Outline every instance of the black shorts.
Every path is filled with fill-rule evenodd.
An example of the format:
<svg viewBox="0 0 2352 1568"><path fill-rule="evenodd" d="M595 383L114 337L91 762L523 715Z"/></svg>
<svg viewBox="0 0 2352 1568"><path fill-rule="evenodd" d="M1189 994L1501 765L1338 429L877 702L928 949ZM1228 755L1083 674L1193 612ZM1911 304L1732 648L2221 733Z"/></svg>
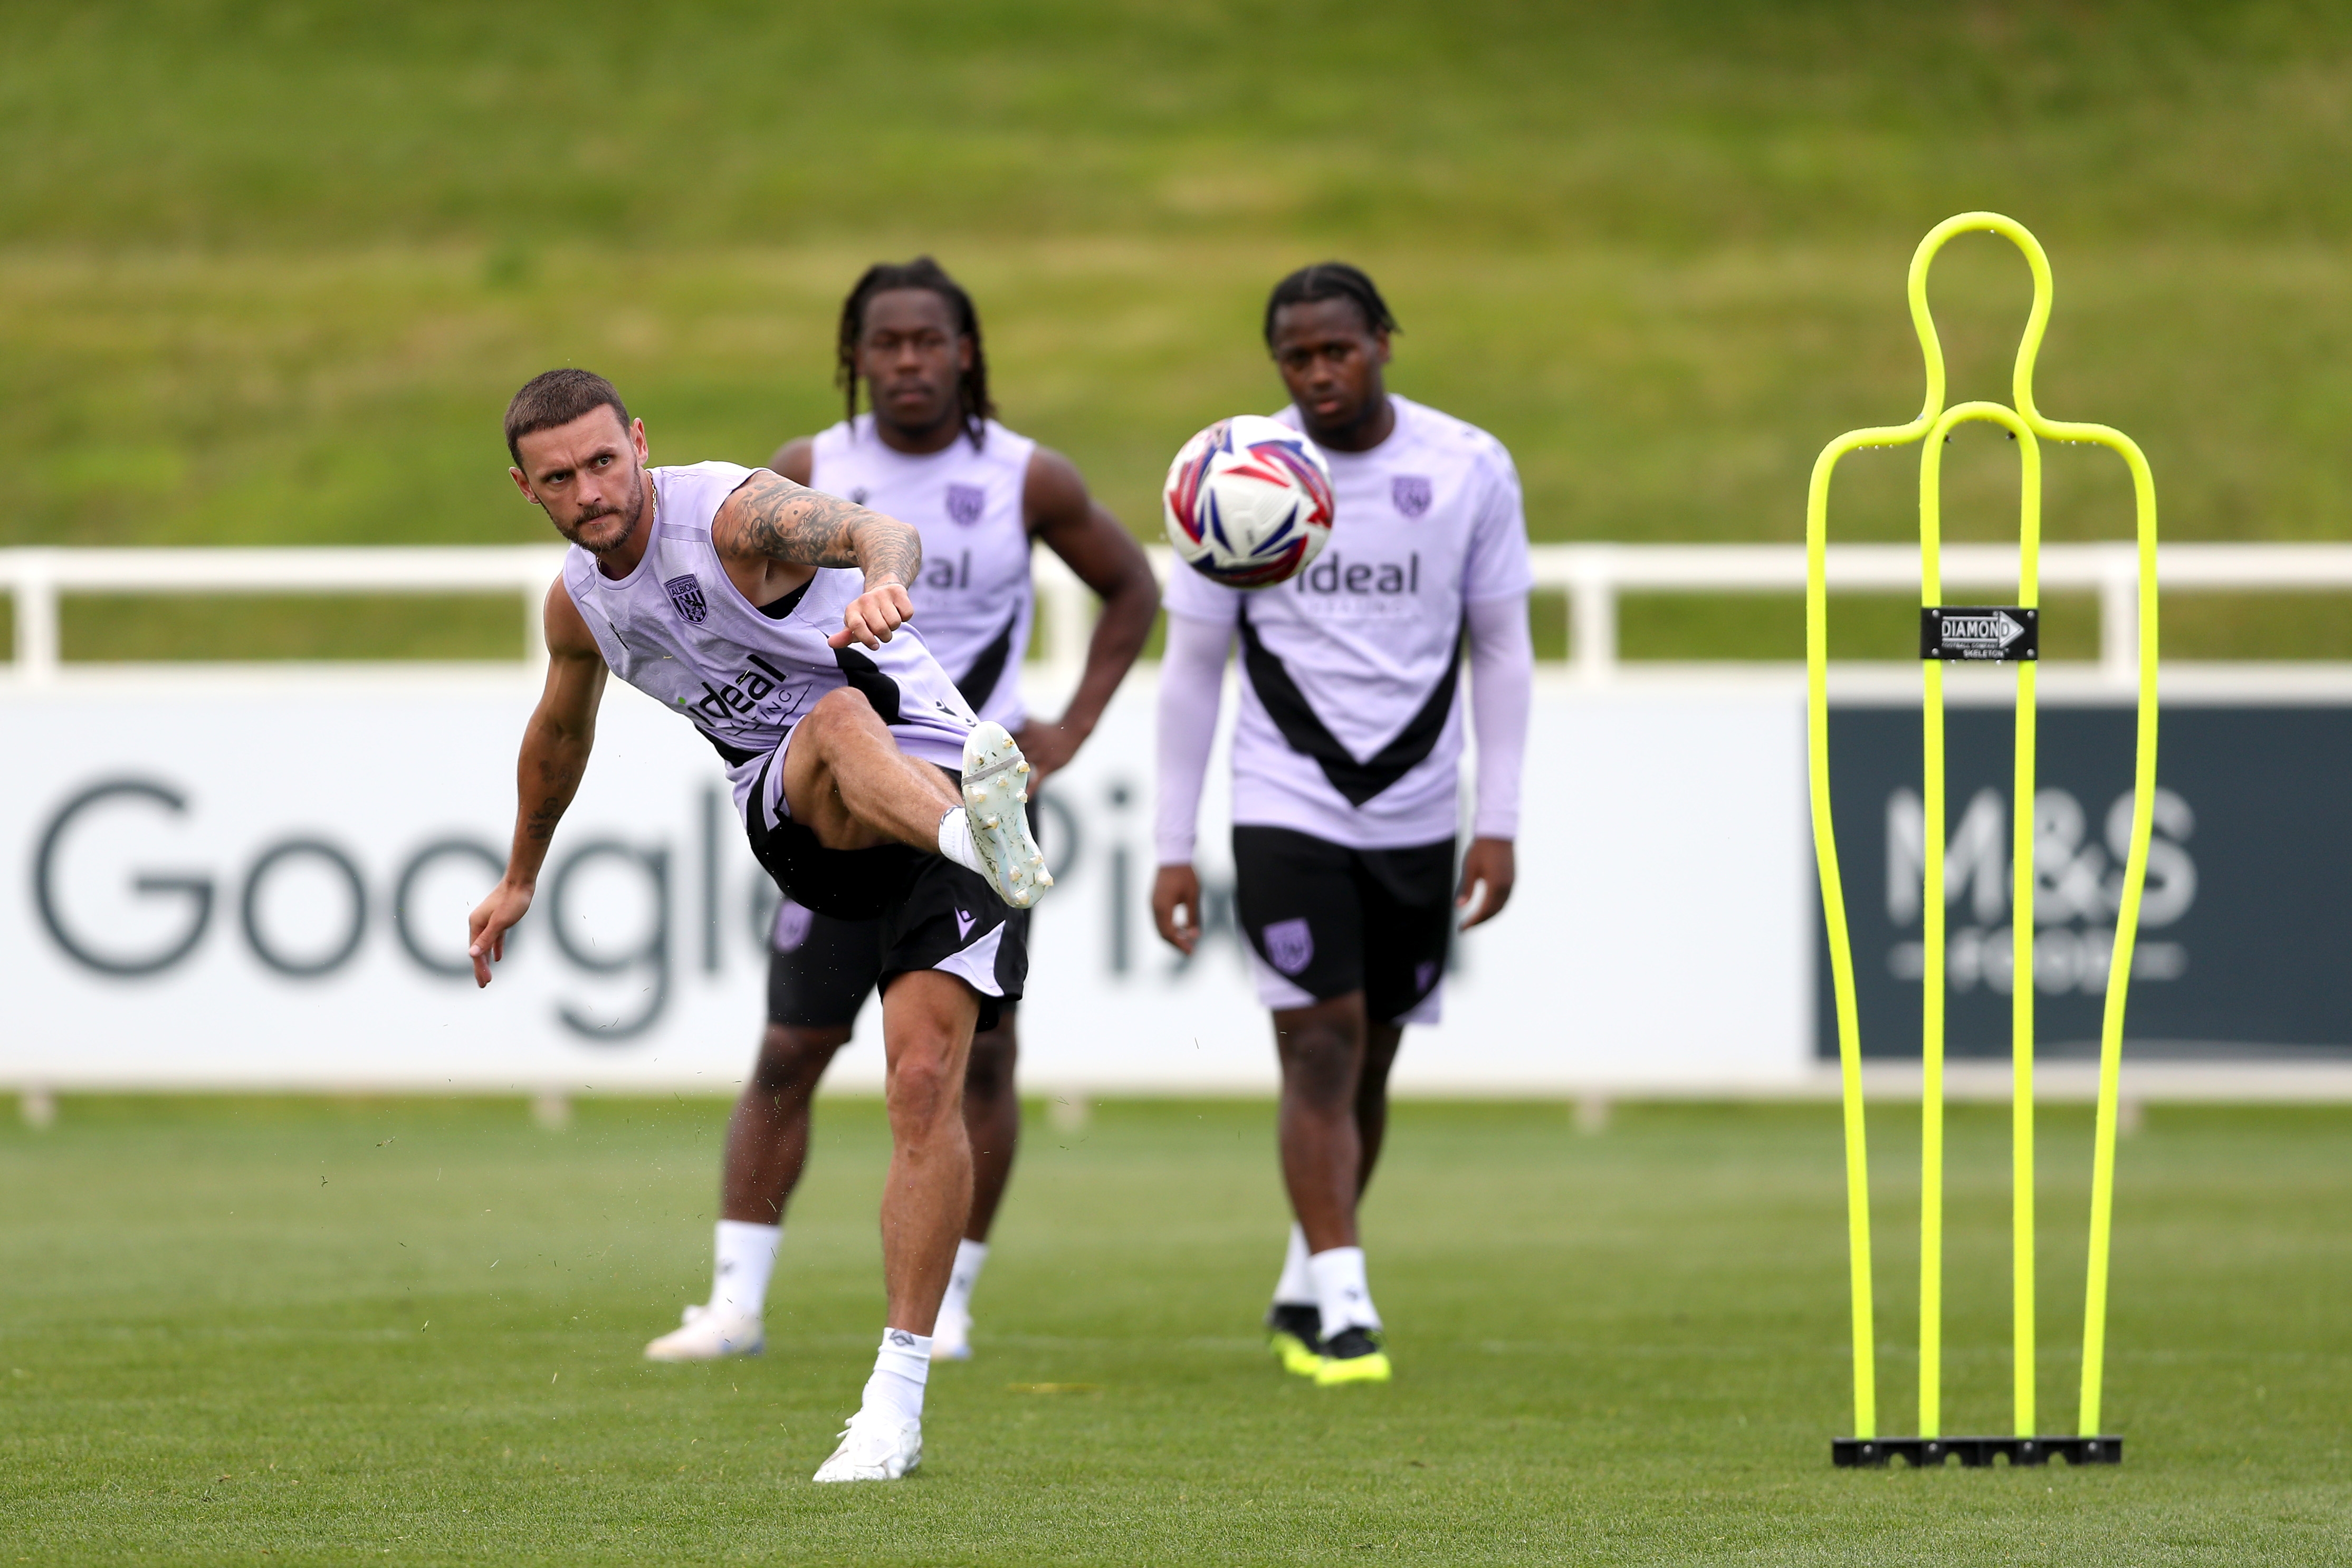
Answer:
<svg viewBox="0 0 2352 1568"><path fill-rule="evenodd" d="M849 1027L879 979L884 955L882 920L846 921L819 914L788 899L776 913L768 975L768 1020L772 1024L812 1028Z"/></svg>
<svg viewBox="0 0 2352 1568"><path fill-rule="evenodd" d="M763 825L761 801L768 783L764 772L753 790L746 826L751 851L786 897L811 910L849 921L876 920L898 906L908 895L924 861L938 859L900 843L856 850L835 850L823 847L811 828L782 816L772 828Z"/></svg>
<svg viewBox="0 0 2352 1568"><path fill-rule="evenodd" d="M1369 1017L1383 1023L1403 1019L1433 996L1444 974L1452 930L1455 847L1453 839L1406 848L1358 850L1286 828L1237 825L1233 831L1236 917L1257 956L1273 973L1261 973L1261 997L1272 1007L1297 1006L1363 991Z"/></svg>
<svg viewBox="0 0 2352 1568"><path fill-rule="evenodd" d="M900 973L927 969L955 974L971 985L981 1000L980 1030L995 1027L1003 1004L1019 1000L1025 979L1029 911L1005 906L984 878L947 859L898 844L847 852L824 848L810 830L787 817L763 830L756 803L748 826L751 848L786 898L776 926L780 937L800 914L808 920L804 936L790 953L780 950L771 958L770 1019L806 1026L850 1026L868 992Z"/></svg>
<svg viewBox="0 0 2352 1568"><path fill-rule="evenodd" d="M928 857L908 898L890 913L870 920L846 921L816 913L788 899L779 911L768 977L769 1022L800 1027L850 1027L871 991L897 973L926 968L953 973L971 986L981 1003L977 1031L992 1030L1024 993L1029 912L1003 906L982 878L938 857Z"/></svg>

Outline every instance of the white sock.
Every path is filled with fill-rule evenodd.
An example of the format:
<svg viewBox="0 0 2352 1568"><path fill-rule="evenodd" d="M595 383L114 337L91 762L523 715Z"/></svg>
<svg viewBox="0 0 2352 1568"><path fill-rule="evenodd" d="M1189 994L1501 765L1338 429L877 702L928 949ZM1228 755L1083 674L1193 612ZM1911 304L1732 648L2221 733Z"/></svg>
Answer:
<svg viewBox="0 0 2352 1568"><path fill-rule="evenodd" d="M899 1422L920 1419L932 1342L930 1336L918 1336L895 1329L886 1329L872 1373L863 1391L861 1412L883 1412Z"/></svg>
<svg viewBox="0 0 2352 1568"><path fill-rule="evenodd" d="M1311 1256L1308 1262L1326 1339L1332 1338L1351 1325L1378 1330L1382 1326L1368 1289L1364 1250L1360 1247L1332 1248Z"/></svg>
<svg viewBox="0 0 2352 1568"><path fill-rule="evenodd" d="M980 1274L989 1254L987 1243L961 1239L959 1243L947 1289L940 1309L941 1319L953 1318L969 1324L971 1317L971 1300Z"/></svg>
<svg viewBox="0 0 2352 1568"><path fill-rule="evenodd" d="M782 1226L721 1220L716 1223L714 1282L709 1306L727 1309L757 1318L762 1315L766 1292L781 1242Z"/></svg>
<svg viewBox="0 0 2352 1568"><path fill-rule="evenodd" d="M1318 1301L1317 1289L1308 1266L1308 1252L1302 1227L1296 1223L1290 1227L1285 1261L1273 1297L1275 1305L1316 1305Z"/></svg>
<svg viewBox="0 0 2352 1568"><path fill-rule="evenodd" d="M943 858L985 877L986 871L974 846L970 820L961 806L947 810L940 819L938 836L939 852Z"/></svg>

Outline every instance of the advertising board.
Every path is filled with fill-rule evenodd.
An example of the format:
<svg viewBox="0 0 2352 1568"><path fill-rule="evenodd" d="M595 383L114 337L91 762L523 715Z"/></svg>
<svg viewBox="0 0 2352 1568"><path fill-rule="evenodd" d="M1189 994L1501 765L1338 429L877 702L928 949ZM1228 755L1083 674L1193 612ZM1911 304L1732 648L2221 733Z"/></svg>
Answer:
<svg viewBox="0 0 2352 1568"><path fill-rule="evenodd" d="M2352 827L2339 799L2352 760L2352 708L2337 703L2174 704L2162 712L2154 835L2126 1021L2128 1059L2352 1060L2352 967L2344 963L2352 920L2340 890L2352 883ZM2134 715L2128 705L2043 705L2040 719L2033 832L2037 1055L2048 1058L2095 1055L2129 824ZM1832 784L1865 1056L1919 1056L1924 813L1919 789L1922 723L1916 706L1836 706L1831 721ZM1954 1058L2008 1056L2012 990L2011 818L2012 716L2008 707L1953 706L1947 716L1947 1052ZM1816 1001L1816 1050L1834 1058L1835 1036L1825 987ZM1818 910L1811 921L1818 963L1827 963Z"/></svg>
<svg viewBox="0 0 2352 1568"><path fill-rule="evenodd" d="M690 728L617 682L607 693L588 779L558 835L533 908L491 988L476 991L464 957L465 914L496 878L513 818L515 749L535 691L518 673L254 671L82 672L52 688L0 691L13 764L0 774L0 963L13 1005L0 1041L0 1082L50 1086L730 1090L747 1071L763 1017L765 945L777 896L745 849L715 757ZM1459 942L1442 1024L1412 1031L1397 1072L1399 1088L1425 1092L1791 1087L1808 1071L1811 997L1800 705L1786 692L1592 693L1548 673L1539 682L1515 901L1499 920ZM1032 1088L1263 1093L1274 1085L1272 1043L1232 925L1223 756L1213 765L1202 838L1208 941L1189 963L1157 941L1150 918L1154 670L1130 678L1076 765L1048 784L1037 811L1059 884L1037 916L1021 1071ZM876 1088L882 1069L871 1009L832 1085Z"/></svg>

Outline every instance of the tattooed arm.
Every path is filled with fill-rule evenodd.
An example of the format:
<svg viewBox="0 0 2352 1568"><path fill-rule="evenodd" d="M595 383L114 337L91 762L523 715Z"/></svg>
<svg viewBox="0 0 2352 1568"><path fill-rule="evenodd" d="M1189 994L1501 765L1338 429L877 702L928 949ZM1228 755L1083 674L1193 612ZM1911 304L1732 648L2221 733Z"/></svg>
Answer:
<svg viewBox="0 0 2352 1568"><path fill-rule="evenodd" d="M758 470L727 499L713 520L713 542L722 554L756 553L782 563L825 567L862 567L870 587L887 575L904 584L912 581L921 563L920 535L912 526L862 506L795 483L767 470Z"/></svg>
<svg viewBox="0 0 2352 1568"><path fill-rule="evenodd" d="M914 615L907 589L920 570L922 552L919 531L897 519L795 483L767 470L759 470L730 496L712 521L712 542L723 558L759 556L784 565L862 569L866 592L846 606L844 629L830 639L835 647L853 642L877 647Z"/></svg>
<svg viewBox="0 0 2352 1568"><path fill-rule="evenodd" d="M517 821L505 875L469 919L469 952L478 987L489 984L491 963L502 958L504 935L527 913L556 826L576 793L593 747L596 715L608 670L593 636L561 581L548 594L543 619L551 659L543 695L527 725L519 760Z"/></svg>

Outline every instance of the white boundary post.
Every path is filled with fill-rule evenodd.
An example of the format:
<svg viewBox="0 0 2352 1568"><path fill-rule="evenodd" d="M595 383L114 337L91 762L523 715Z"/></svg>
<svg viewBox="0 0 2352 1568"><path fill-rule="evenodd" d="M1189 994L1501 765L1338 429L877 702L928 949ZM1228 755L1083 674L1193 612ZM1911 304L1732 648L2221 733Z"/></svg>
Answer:
<svg viewBox="0 0 2352 1568"><path fill-rule="evenodd" d="M7 577L14 607L14 651L16 679L28 686L42 687L54 683L59 661L58 600L49 552L37 550L2 552L9 557Z"/></svg>

